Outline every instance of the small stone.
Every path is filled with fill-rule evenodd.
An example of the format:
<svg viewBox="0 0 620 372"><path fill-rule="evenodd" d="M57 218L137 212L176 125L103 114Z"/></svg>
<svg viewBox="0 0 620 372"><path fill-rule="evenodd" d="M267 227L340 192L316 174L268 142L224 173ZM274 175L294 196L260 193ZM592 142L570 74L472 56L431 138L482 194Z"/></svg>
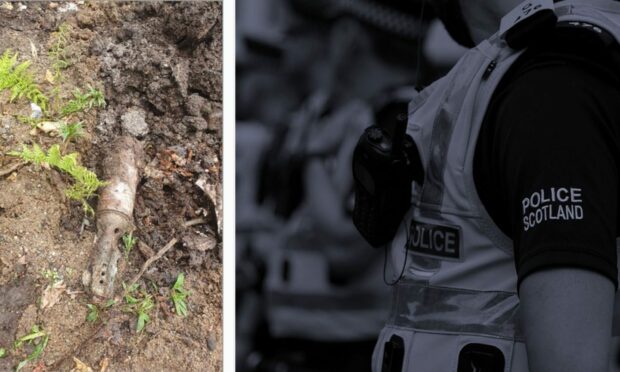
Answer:
<svg viewBox="0 0 620 372"><path fill-rule="evenodd" d="M78 10L78 5L72 2L67 2L69 3L63 3L63 5L58 8L58 12L64 13L67 12L74 12Z"/></svg>
<svg viewBox="0 0 620 372"><path fill-rule="evenodd" d="M99 38L94 38L90 46L90 52L94 55L100 55L104 52L105 52L107 47L105 42L103 39Z"/></svg>
<svg viewBox="0 0 620 372"><path fill-rule="evenodd" d="M126 49L124 46L120 45L115 45L112 49L112 53L115 57L119 58L123 57L126 51Z"/></svg>
<svg viewBox="0 0 620 372"><path fill-rule="evenodd" d="M92 29L94 25L94 18L89 16L86 14L81 13L77 15L76 19L78 24L81 28L85 28Z"/></svg>
<svg viewBox="0 0 620 372"><path fill-rule="evenodd" d="M197 250L203 252L211 250L215 248L217 244L217 239L213 236L199 233L183 236L182 241L184 246L190 249Z"/></svg>
<svg viewBox="0 0 620 372"><path fill-rule="evenodd" d="M155 180L163 179L165 176L164 172L163 172L155 167L154 167L147 165L144 170L144 176L148 178L157 179Z"/></svg>
<svg viewBox="0 0 620 372"><path fill-rule="evenodd" d="M121 124L124 132L126 132L135 137L142 137L149 133L149 129L148 125L145 120L145 114L143 110L134 107L121 116Z"/></svg>
<svg viewBox="0 0 620 372"><path fill-rule="evenodd" d="M209 128L209 124L204 118L200 117L189 116L185 116L182 120L182 123L189 129L199 131L203 131L208 129Z"/></svg>
<svg viewBox="0 0 620 372"><path fill-rule="evenodd" d="M139 248L138 249L143 256L144 258L148 259L154 256L155 254L151 248L145 244L141 242L139 242L137 246Z"/></svg>
<svg viewBox="0 0 620 372"><path fill-rule="evenodd" d="M177 145L173 146L172 145L169 149L175 152L178 157L182 158L186 158L188 153L188 151L185 147Z"/></svg>
<svg viewBox="0 0 620 372"><path fill-rule="evenodd" d="M179 88L182 97L187 97L188 85L189 67L190 65L188 60L184 60L177 64L172 68L172 72L175 80Z"/></svg>
<svg viewBox="0 0 620 372"><path fill-rule="evenodd" d="M187 99L185 103L185 108L188 115L198 117L206 115L208 112L208 101L203 97L195 93L190 95Z"/></svg>
<svg viewBox="0 0 620 372"><path fill-rule="evenodd" d="M219 134L223 133L222 132L222 128L223 114L221 110L216 110L209 115L208 129L212 130Z"/></svg>
<svg viewBox="0 0 620 372"><path fill-rule="evenodd" d="M124 25L120 33L120 37L121 41L123 41L128 40L140 35L140 31L139 27L131 25Z"/></svg>
<svg viewBox="0 0 620 372"><path fill-rule="evenodd" d="M8 129L12 128L16 122L13 116L2 116L1 123L3 127L3 128Z"/></svg>
<svg viewBox="0 0 620 372"><path fill-rule="evenodd" d="M31 113L30 117L36 119L40 118L42 115L42 111L41 107L36 104L31 102L30 107L31 105Z"/></svg>
<svg viewBox="0 0 620 372"><path fill-rule="evenodd" d="M105 111L99 114L99 119L96 125L96 129L99 133L104 135L108 134L108 132L114 128L116 121L116 115L111 111Z"/></svg>
<svg viewBox="0 0 620 372"><path fill-rule="evenodd" d="M208 339L207 340L207 346L210 351L214 351L216 349L217 343L216 337L213 335L209 335Z"/></svg>

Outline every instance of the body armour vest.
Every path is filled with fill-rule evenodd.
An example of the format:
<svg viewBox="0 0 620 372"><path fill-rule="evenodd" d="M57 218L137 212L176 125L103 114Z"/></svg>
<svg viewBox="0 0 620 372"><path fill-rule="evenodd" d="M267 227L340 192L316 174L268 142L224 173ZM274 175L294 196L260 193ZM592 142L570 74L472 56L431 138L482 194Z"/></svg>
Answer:
<svg viewBox="0 0 620 372"><path fill-rule="evenodd" d="M448 74L423 91L410 103L407 133L412 136L418 148L425 170L425 181L421 188L414 186L412 193L412 206L405 216L390 247L392 267L398 276L404 264L404 274L396 286L390 315L377 343L373 357L373 371L396 370L385 366L391 363L402 364L402 371L458 371L467 362L467 371L485 370L520 372L528 372L527 355L518 323L517 277L514 262L512 241L499 230L484 208L475 188L473 172L474 156L478 134L493 92L504 75L521 53L508 47L500 32L468 51ZM604 30L620 41L620 2L601 0L556 2L555 11L559 22L581 22ZM484 365L475 365L472 355L477 354Z"/></svg>

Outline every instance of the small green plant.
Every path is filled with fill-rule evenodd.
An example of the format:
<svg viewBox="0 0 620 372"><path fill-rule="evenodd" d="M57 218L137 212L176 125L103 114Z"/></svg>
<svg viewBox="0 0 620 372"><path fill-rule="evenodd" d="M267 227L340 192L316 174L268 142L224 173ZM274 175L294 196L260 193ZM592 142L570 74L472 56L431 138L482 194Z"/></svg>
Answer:
<svg viewBox="0 0 620 372"><path fill-rule="evenodd" d="M63 143L68 142L75 138L83 136L83 122L80 122L74 123L64 123L60 126L59 131L60 134L63 139Z"/></svg>
<svg viewBox="0 0 620 372"><path fill-rule="evenodd" d="M33 361L39 358L43 352L48 343L49 335L42 329L38 325L34 325L31 329L31 332L15 341L14 348L17 349L21 347L24 343L33 344L35 345L34 351L24 360L20 362L16 368L16 372L21 370L28 362Z"/></svg>
<svg viewBox="0 0 620 372"><path fill-rule="evenodd" d="M82 93L80 89L76 88L73 93L74 99L70 100L61 110L61 116L66 116L78 112L87 111L95 107L104 107L106 103L105 98L102 92L97 89L93 87L89 86L87 93Z"/></svg>
<svg viewBox="0 0 620 372"><path fill-rule="evenodd" d="M18 53L12 53L11 50L6 50L0 58L0 92L8 88L11 93L9 100L11 102L21 98L26 98L41 107L42 110L46 110L49 99L44 95L27 69L31 66L31 61L25 61L18 64Z"/></svg>
<svg viewBox="0 0 620 372"><path fill-rule="evenodd" d="M56 78L60 75L60 70L68 68L71 65L70 58L67 48L69 44L69 34L71 30L71 26L66 23L62 23L56 32L52 33L52 39L53 41L48 53L52 62L52 68L55 70Z"/></svg>
<svg viewBox="0 0 620 372"><path fill-rule="evenodd" d="M137 312L138 317L136 325L136 330L138 333L142 331L146 325L150 320L148 313L154 306L151 295L146 295L144 299L140 302L138 307Z"/></svg>
<svg viewBox="0 0 620 372"><path fill-rule="evenodd" d="M131 233L123 235L122 239L123 243L123 248L125 259L126 260L128 260L129 255L131 251L135 245L138 239L132 235L134 233Z"/></svg>
<svg viewBox="0 0 620 372"><path fill-rule="evenodd" d="M4 348L0 348L0 358L3 358L7 356L6 349Z"/></svg>
<svg viewBox="0 0 620 372"><path fill-rule="evenodd" d="M172 288L171 295L171 299L175 307L176 314L181 316L186 317L188 312L187 309L187 305L185 299L189 296L189 292L184 289L184 274L180 272Z"/></svg>
<svg viewBox="0 0 620 372"><path fill-rule="evenodd" d="M87 321L92 323L96 322L99 318L99 310L97 306L92 304L88 304L86 305L89 310L89 311L86 318Z"/></svg>
<svg viewBox="0 0 620 372"><path fill-rule="evenodd" d="M122 285L124 290L124 294L123 296L126 303L132 305L132 304L136 304L139 300L132 295L136 292L136 291L138 287L138 284L134 284L130 286L127 286L123 281Z"/></svg>
<svg viewBox="0 0 620 372"><path fill-rule="evenodd" d="M94 211L91 206L87 203L87 199L91 197L95 194L99 187L105 186L107 183L99 180L95 173L80 165L77 159L78 153L72 153L68 155L62 155L58 144L52 146L47 153L40 148L36 143L31 149L24 145L21 152L17 151L9 152L9 155L14 156L38 166L45 164L67 174L73 178L74 182L72 186L65 190L66 197L81 202L84 210L86 214L94 215Z"/></svg>
<svg viewBox="0 0 620 372"><path fill-rule="evenodd" d="M43 277L47 279L52 285L62 280L61 276L60 275L56 269L47 269L42 271L42 273Z"/></svg>
<svg viewBox="0 0 620 372"><path fill-rule="evenodd" d="M136 330L138 333L142 331L147 323L151 320L148 314L154 306L152 296L142 290L137 294L138 285L136 283L129 287L123 282L125 306L124 305L123 311L133 313L137 315ZM139 294L140 298L137 297Z"/></svg>

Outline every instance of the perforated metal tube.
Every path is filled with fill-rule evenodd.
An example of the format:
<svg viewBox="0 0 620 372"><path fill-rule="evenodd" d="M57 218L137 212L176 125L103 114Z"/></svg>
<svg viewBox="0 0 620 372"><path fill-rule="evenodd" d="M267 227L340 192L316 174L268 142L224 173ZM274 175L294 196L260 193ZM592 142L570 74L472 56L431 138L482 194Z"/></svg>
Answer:
<svg viewBox="0 0 620 372"><path fill-rule="evenodd" d="M121 137L112 147L104 165L105 178L108 183L101 192L97 209L97 236L89 270L84 275L83 280L85 285L89 287L94 296L108 298L113 295L115 278L118 271L118 262L121 256L118 246L119 239L125 234L133 230L133 212L140 171L143 167L143 151L139 142L131 137Z"/></svg>

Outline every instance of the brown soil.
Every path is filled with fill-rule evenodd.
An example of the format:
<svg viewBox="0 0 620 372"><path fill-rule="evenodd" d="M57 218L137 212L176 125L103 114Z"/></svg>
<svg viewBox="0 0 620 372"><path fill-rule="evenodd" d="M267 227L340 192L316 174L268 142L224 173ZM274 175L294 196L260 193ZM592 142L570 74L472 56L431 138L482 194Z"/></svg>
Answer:
<svg viewBox="0 0 620 372"><path fill-rule="evenodd" d="M91 85L104 90L107 107L76 115L85 122L85 136L68 145L67 152L79 151L81 161L101 176L103 160L116 139L123 135L132 135L141 141L146 155L146 166L138 187L134 221L138 239L156 252L174 238L180 240L168 253L149 268L139 281L141 288L154 296L155 306L144 331L136 333L136 316L122 311L120 304L102 312L97 322L87 322L87 304L93 303L81 280L82 273L88 266L96 235L94 219L85 216L79 203L68 201L63 192L70 180L57 172L28 165L0 178L0 347L7 350L8 356L0 359L0 371L10 371L34 349L30 344L14 350L13 341L29 332L36 323L49 334L49 342L40 359L28 363L23 371L69 371L75 367L74 356L98 372L107 365L107 371L222 371L222 250L221 243L222 9L221 2L191 3L79 3L77 11L59 12L64 3L24 3L27 9L0 7L0 53L7 49L20 52L20 60L32 60L31 72L47 93L53 88L44 78L51 64L48 50L60 25L66 23L71 26L68 50L70 66L63 70L61 97L68 101L73 90ZM8 104L8 94L0 94L0 153L5 154L26 144L38 143L45 148L61 141L42 132L33 135L29 126L15 120L15 114L30 115L29 102L23 99ZM186 287L190 292L187 318L176 315L169 297L170 288L181 271L186 277ZM68 288L53 307L41 309L41 297L50 280L44 276L44 271L56 271ZM121 282L128 282L139 270L150 254L134 248L117 276L117 294L122 291ZM143 115L148 128L123 125L123 116ZM0 154L0 173L16 162L15 158ZM186 228L186 221L199 221Z"/></svg>

